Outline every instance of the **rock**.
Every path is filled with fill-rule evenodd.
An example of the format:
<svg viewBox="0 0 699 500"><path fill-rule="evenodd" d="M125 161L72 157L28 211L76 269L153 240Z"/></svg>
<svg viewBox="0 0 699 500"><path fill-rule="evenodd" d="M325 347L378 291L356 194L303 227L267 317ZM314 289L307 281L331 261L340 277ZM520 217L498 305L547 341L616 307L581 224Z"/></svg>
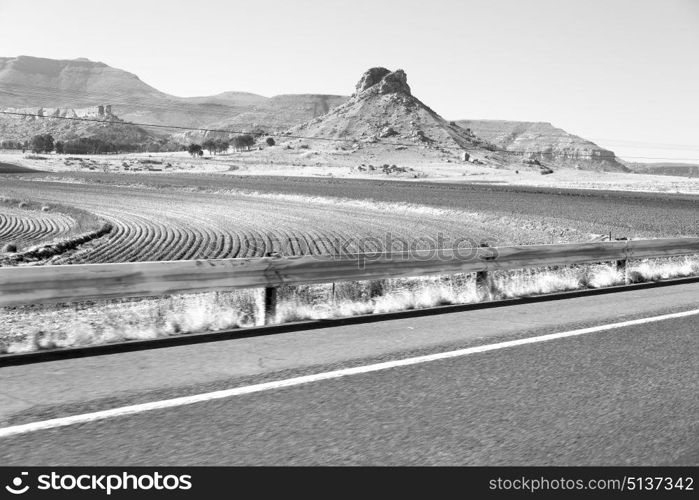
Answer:
<svg viewBox="0 0 699 500"><path fill-rule="evenodd" d="M407 83L407 75L401 68L383 77L379 84L379 93L383 94L394 93L401 93L411 95L411 91L409 86Z"/></svg>
<svg viewBox="0 0 699 500"><path fill-rule="evenodd" d="M356 85L356 92L359 93L375 85L380 82L383 78L391 72L387 69L383 67L373 67L366 71L362 76L359 81Z"/></svg>
<svg viewBox="0 0 699 500"><path fill-rule="evenodd" d="M469 161L470 159L470 155L466 152L465 151L461 153L461 160L464 161Z"/></svg>
<svg viewBox="0 0 699 500"><path fill-rule="evenodd" d="M412 135L414 139L416 139L422 142L431 142L431 139L427 137L423 131L421 130L416 130Z"/></svg>
<svg viewBox="0 0 699 500"><path fill-rule="evenodd" d="M398 134L397 133L393 128L387 126L387 127L382 128L379 134L379 137L384 138L390 137Z"/></svg>
<svg viewBox="0 0 699 500"><path fill-rule="evenodd" d="M357 95L377 85L378 93L382 94L401 93L411 95L411 91L407 81L407 76L405 72L400 69L393 72L383 67L375 67L366 71L355 86Z"/></svg>

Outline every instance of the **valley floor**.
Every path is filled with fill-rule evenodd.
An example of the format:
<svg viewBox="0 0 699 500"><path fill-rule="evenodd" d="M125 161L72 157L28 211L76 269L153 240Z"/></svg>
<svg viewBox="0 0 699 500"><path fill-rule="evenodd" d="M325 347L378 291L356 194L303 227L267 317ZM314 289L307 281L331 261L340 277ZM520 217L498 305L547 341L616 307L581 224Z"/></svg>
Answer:
<svg viewBox="0 0 699 500"><path fill-rule="evenodd" d="M441 154L437 155L419 151L370 151L354 152L339 150L328 151L301 148L298 144L292 149L270 148L260 151L231 153L193 158L184 152L70 156L53 154L35 155L0 151L0 163L57 173L78 172L102 172L131 174L136 179L143 174L173 173L280 176L418 181L582 189L668 193L699 194L699 178L677 176L593 171L553 166L553 174L542 175L538 167L513 162L505 165L498 159L482 158L483 164L459 161L456 155Z"/></svg>

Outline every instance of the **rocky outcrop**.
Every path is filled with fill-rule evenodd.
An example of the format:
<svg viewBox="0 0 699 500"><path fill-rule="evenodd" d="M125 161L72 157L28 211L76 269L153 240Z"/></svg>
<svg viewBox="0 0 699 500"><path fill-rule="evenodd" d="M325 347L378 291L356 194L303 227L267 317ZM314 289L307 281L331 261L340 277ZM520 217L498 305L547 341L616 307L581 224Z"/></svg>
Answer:
<svg viewBox="0 0 699 500"><path fill-rule="evenodd" d="M375 67L366 71L355 86L356 92L354 98L366 91L371 90L375 91L380 94L401 93L407 95L411 95L411 90L407 82L407 74L401 69L392 72L386 68L380 67Z"/></svg>
<svg viewBox="0 0 699 500"><path fill-rule="evenodd" d="M291 129L289 134L313 137L352 139L359 143L374 144L382 143L395 145L399 142L412 144L421 149L443 150L468 148L472 149L485 148L489 145L484 141L454 124L449 123L412 94L405 71L401 70L391 71L382 67L375 67L364 72L355 87L356 92L349 100L322 116Z"/></svg>
<svg viewBox="0 0 699 500"><path fill-rule="evenodd" d="M553 163L588 170L596 170L628 172L628 168L617 159L613 151L607 150L588 140L569 133L546 122L527 122L496 120L459 120L457 124L494 144L499 148L517 155L528 160L535 160L545 163Z"/></svg>
<svg viewBox="0 0 699 500"><path fill-rule="evenodd" d="M358 82L355 87L356 91L356 95L379 83L386 75L390 74L390 70L382 67L375 67L369 69L363 74Z"/></svg>

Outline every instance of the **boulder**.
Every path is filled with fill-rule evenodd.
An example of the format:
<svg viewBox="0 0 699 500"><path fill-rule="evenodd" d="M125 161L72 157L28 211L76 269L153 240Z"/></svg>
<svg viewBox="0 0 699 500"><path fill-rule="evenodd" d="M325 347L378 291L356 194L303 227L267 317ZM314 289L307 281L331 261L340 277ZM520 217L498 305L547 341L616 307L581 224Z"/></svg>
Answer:
<svg viewBox="0 0 699 500"><path fill-rule="evenodd" d="M384 138L390 137L395 135L398 133L392 128L387 126L382 128L379 134L379 137Z"/></svg>

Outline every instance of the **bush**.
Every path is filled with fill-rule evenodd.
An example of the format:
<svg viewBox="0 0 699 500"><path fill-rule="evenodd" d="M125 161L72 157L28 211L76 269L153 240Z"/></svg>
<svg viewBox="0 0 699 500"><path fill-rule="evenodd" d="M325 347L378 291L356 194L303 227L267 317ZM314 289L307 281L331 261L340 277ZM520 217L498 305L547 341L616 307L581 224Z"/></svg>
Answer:
<svg viewBox="0 0 699 500"><path fill-rule="evenodd" d="M203 156L203 151L202 146L198 144L192 143L187 148L188 153L192 156Z"/></svg>
<svg viewBox="0 0 699 500"><path fill-rule="evenodd" d="M274 146L276 144L275 140L271 137L268 137L265 142L269 146Z"/></svg>
<svg viewBox="0 0 699 500"><path fill-rule="evenodd" d="M18 249L17 248L16 244L12 243L8 243L3 246L3 252L8 253L16 253Z"/></svg>
<svg viewBox="0 0 699 500"><path fill-rule="evenodd" d="M234 136L231 142L234 148L237 150L247 149L248 150L254 145L255 141L254 137L249 134L240 135Z"/></svg>
<svg viewBox="0 0 699 500"><path fill-rule="evenodd" d="M54 150L54 138L49 134L40 134L34 136L31 141L31 148L34 153L46 153L50 152Z"/></svg>

